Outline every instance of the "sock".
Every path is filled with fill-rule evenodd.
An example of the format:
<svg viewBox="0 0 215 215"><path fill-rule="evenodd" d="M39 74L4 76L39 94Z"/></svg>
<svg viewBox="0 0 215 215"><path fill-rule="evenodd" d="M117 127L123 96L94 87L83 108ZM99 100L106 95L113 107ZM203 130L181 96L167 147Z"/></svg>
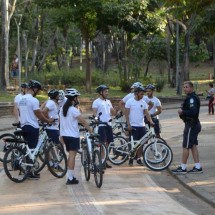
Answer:
<svg viewBox="0 0 215 215"><path fill-rule="evenodd" d="M72 170L73 172L73 170L68 169L67 172L67 178L70 180L74 179L73 178Z"/></svg>
<svg viewBox="0 0 215 215"><path fill-rule="evenodd" d="M184 171L186 168L186 164L181 163L181 167Z"/></svg>
<svg viewBox="0 0 215 215"><path fill-rule="evenodd" d="M200 163L195 163L195 167L198 169L202 168L201 167Z"/></svg>

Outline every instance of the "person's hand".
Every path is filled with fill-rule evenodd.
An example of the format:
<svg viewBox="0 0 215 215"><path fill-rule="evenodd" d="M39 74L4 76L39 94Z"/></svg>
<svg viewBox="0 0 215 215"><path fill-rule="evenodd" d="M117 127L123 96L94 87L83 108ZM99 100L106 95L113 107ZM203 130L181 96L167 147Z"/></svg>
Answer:
<svg viewBox="0 0 215 215"><path fill-rule="evenodd" d="M178 114L181 115L183 111L181 110L183 109L178 109Z"/></svg>

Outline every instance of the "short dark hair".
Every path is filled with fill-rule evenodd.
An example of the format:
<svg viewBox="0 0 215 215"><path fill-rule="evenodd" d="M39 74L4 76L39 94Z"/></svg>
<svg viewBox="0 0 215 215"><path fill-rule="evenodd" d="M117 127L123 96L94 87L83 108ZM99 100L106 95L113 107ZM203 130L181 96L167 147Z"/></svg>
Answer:
<svg viewBox="0 0 215 215"><path fill-rule="evenodd" d="M183 83L189 85L189 87L193 88L194 86L192 82L190 81L186 81Z"/></svg>

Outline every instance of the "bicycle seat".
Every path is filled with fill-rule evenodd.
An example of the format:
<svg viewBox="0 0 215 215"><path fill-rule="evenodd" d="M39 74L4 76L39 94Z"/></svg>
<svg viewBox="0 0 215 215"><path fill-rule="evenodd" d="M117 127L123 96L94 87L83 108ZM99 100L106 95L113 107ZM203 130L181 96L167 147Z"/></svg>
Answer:
<svg viewBox="0 0 215 215"><path fill-rule="evenodd" d="M16 127L20 127L20 122L15 122L17 123L12 123L12 125Z"/></svg>
<svg viewBox="0 0 215 215"><path fill-rule="evenodd" d="M101 135L94 133L92 135L91 133L89 137L90 139L97 138Z"/></svg>
<svg viewBox="0 0 215 215"><path fill-rule="evenodd" d="M18 131L14 131L14 135L17 136L22 136L26 135L26 132L21 130L16 130Z"/></svg>

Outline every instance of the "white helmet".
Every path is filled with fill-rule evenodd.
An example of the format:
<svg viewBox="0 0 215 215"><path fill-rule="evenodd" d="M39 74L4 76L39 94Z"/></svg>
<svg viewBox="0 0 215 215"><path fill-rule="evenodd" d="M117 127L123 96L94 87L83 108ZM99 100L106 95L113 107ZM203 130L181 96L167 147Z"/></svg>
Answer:
<svg viewBox="0 0 215 215"><path fill-rule="evenodd" d="M69 98L67 97L74 97L82 95L75 89L73 88L69 88L71 89L66 89L65 92L65 97Z"/></svg>
<svg viewBox="0 0 215 215"><path fill-rule="evenodd" d="M139 87L143 87L143 86L140 82L136 82L132 84L131 89L133 89Z"/></svg>
<svg viewBox="0 0 215 215"><path fill-rule="evenodd" d="M59 100L63 100L65 96L65 94L63 90L59 90Z"/></svg>

